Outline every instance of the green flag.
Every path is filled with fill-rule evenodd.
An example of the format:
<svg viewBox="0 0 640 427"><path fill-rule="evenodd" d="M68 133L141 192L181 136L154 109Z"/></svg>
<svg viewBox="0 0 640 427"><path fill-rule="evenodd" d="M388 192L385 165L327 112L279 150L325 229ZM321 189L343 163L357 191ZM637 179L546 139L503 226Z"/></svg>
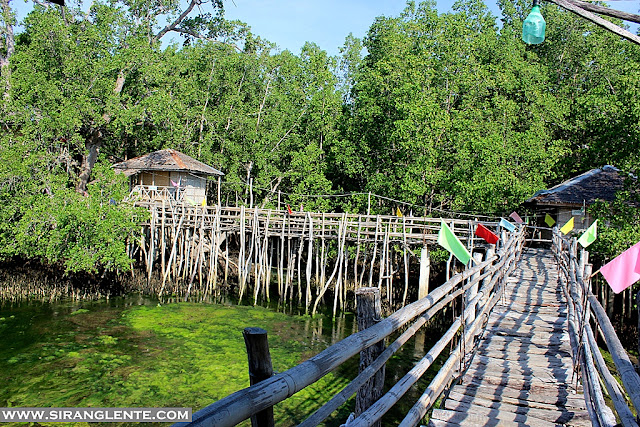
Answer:
<svg viewBox="0 0 640 427"><path fill-rule="evenodd" d="M440 230L438 236L438 244L446 249L456 257L461 263L465 265L469 263L471 256L467 249L462 243L455 235L451 229L443 222L442 222Z"/></svg>
<svg viewBox="0 0 640 427"><path fill-rule="evenodd" d="M578 241L582 246L586 248L587 247L595 241L597 237L597 219L582 235L578 240Z"/></svg>
<svg viewBox="0 0 640 427"><path fill-rule="evenodd" d="M547 213L544 220L546 224L550 227L551 227L555 224L555 220Z"/></svg>

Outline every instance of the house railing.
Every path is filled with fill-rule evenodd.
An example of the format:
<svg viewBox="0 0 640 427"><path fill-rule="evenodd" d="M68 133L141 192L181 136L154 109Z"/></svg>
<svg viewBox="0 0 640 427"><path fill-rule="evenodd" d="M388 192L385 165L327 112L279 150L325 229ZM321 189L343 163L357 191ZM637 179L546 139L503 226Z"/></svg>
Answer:
<svg viewBox="0 0 640 427"><path fill-rule="evenodd" d="M638 421L627 404L627 397L635 409L640 414L640 378L621 343L604 309L591 290L590 278L593 267L588 263L588 252L582 248L578 257L577 242L575 238L569 239L561 235L556 227L553 237L553 250L559 266L559 279L569 304L568 320L570 338L572 342L574 365L581 366L585 400L594 424L604 427L619 425L612 410L606 405L601 383L604 384L621 424L626 427L638 427ZM618 375L622 381L622 388L606 365L595 338L596 331L602 336L613 359Z"/></svg>
<svg viewBox="0 0 640 427"><path fill-rule="evenodd" d="M129 200L154 201L162 201L162 200L179 203L183 201L184 197L184 189L172 187L151 185L135 185L132 189L129 196Z"/></svg>
<svg viewBox="0 0 640 427"><path fill-rule="evenodd" d="M396 340L385 349L350 383L300 425L308 427L320 424L355 393L368 393L370 388L366 385L395 353L431 318L458 299L461 312L441 338L414 367L385 394L369 403L368 408L349 421L349 426L372 426L422 377L437 358L451 343L453 347L448 358L422 395L408 413L400 426L416 426L450 383L466 368L467 356L473 349L476 337L481 333L489 314L502 295L506 281L516 266L521 254L524 243L524 226L514 232L509 234L508 240L498 252L487 251L484 262L481 254L474 254L474 266L454 276L427 296L397 311L383 320L375 319L377 323L336 343L315 356L288 370L228 396L208 406L194 414L190 425L215 426L222 427L235 425L279 403L318 380L354 356L363 353L396 332L402 332ZM378 288L359 288L367 292L376 292Z"/></svg>

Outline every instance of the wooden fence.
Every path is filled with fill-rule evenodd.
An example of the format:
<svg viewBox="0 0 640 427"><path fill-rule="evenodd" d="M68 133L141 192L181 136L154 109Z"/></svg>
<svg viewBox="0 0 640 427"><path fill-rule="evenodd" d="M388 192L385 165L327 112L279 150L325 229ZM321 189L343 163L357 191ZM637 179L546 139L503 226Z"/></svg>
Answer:
<svg viewBox="0 0 640 427"><path fill-rule="evenodd" d="M575 238L569 240L554 229L554 253L558 262L562 287L569 302L569 331L572 342L574 365L581 367L585 399L594 426L610 427L618 425L615 414L606 404L604 391L601 386L603 383L621 424L626 427L638 426L638 421L627 403L627 397L636 412L640 414L640 379L631 362L602 306L592 292L590 281L592 268L588 261L588 252L582 249L578 257L577 242ZM622 382L622 388L609 370L599 349L596 339L596 333L602 337L613 360L618 374Z"/></svg>
<svg viewBox="0 0 640 427"><path fill-rule="evenodd" d="M236 276L241 298L251 292L255 303L261 294L266 300L271 299L269 283L277 281L277 297L283 300L297 300L313 313L329 289L333 291L333 311L346 306L347 290L354 291L363 286L383 288L386 306L404 305L407 300L411 262L420 258L419 254L435 243L443 219L437 218L329 213L295 212L239 207L197 206L172 203L163 200L156 203L137 202L150 210L150 220L143 225L142 238L132 249L144 263L150 283L155 270L159 270L158 295L168 293L186 295L197 292L205 295L215 292L220 282L226 284L230 275ZM447 223L470 250L484 242L473 235L478 221L445 219ZM483 222L486 226L497 227L499 223Z"/></svg>
<svg viewBox="0 0 640 427"><path fill-rule="evenodd" d="M346 338L297 366L219 400L194 414L191 425L214 426L232 426L275 405L318 380L358 353L361 357L361 370L354 380L301 424L306 427L318 425L353 395L358 393L357 402L370 394L372 378L379 376L386 362L424 325L441 310L457 301L460 312L444 335L411 370L384 395L365 405L356 405L355 419L348 426L374 426L381 418L423 375L441 353L451 344L452 348L446 361L425 391L401 422L400 426L416 426L446 387L465 368L466 356L472 351L476 337L481 331L491 310L501 296L507 279L519 260L524 242L524 227L519 227L517 231L509 234L508 239L498 251L488 250L483 257L481 253L474 253L474 265L455 275L427 296L403 308L384 319L374 319L374 324ZM400 334L386 349L380 347L373 352L379 355L371 358L371 350L393 334ZM371 292L378 293L379 288L361 288L357 295L367 295ZM365 299L359 299L358 308L365 303ZM363 365L363 359L373 359ZM343 218L343 228L347 217Z"/></svg>

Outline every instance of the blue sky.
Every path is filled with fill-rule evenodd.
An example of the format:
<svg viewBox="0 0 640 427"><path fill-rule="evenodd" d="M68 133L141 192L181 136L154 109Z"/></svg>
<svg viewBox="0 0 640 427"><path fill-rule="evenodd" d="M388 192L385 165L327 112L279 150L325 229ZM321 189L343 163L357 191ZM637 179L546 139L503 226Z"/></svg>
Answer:
<svg viewBox="0 0 640 427"><path fill-rule="evenodd" d="M398 16L406 6L406 0L237 0L229 1L225 0L225 15L227 19L238 19L251 25L253 33L277 44L283 49L288 49L297 54L306 41L312 41L332 55L338 54L338 50L343 44L346 36L351 33L360 38L365 36L370 26L378 16ZM448 11L454 0L441 0L436 4L440 12Z"/></svg>
<svg viewBox="0 0 640 427"><path fill-rule="evenodd" d="M406 0L234 0L224 0L226 18L240 20L250 25L254 34L277 44L281 50L287 49L297 54L306 41L314 42L331 55L336 55L343 44L346 36L351 33L360 38L365 36L370 26L377 16L398 16L406 5ZM640 0L614 0L609 3L614 9L637 13L640 8ZM22 0L13 0L11 5L19 10L19 17L23 16L31 6L31 2L26 3ZM454 0L437 0L437 8L441 13L450 10ZM499 11L494 0L485 0L493 14L499 17Z"/></svg>

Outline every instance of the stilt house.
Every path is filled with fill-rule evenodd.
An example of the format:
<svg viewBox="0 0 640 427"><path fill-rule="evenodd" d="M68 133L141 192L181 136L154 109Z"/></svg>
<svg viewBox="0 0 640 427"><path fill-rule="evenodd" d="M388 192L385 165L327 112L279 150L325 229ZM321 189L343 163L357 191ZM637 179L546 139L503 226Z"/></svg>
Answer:
<svg viewBox="0 0 640 427"><path fill-rule="evenodd" d="M586 208L597 200L608 201L613 201L617 192L623 188L625 177L616 167L607 165L601 168L593 169L578 176L570 179L547 190L538 191L522 205L530 208L535 212L538 219L538 225L545 226L544 218L547 213L561 226L573 217L575 229L584 229L591 225L594 220L590 216Z"/></svg>
<svg viewBox="0 0 640 427"><path fill-rule="evenodd" d="M206 196L208 177L220 177L224 175L222 172L183 153L172 149L165 149L112 165L114 169L123 173L130 178L132 196L143 201L164 201L183 203L183 202L195 205L203 205L207 203ZM221 182L218 178L218 188Z"/></svg>

